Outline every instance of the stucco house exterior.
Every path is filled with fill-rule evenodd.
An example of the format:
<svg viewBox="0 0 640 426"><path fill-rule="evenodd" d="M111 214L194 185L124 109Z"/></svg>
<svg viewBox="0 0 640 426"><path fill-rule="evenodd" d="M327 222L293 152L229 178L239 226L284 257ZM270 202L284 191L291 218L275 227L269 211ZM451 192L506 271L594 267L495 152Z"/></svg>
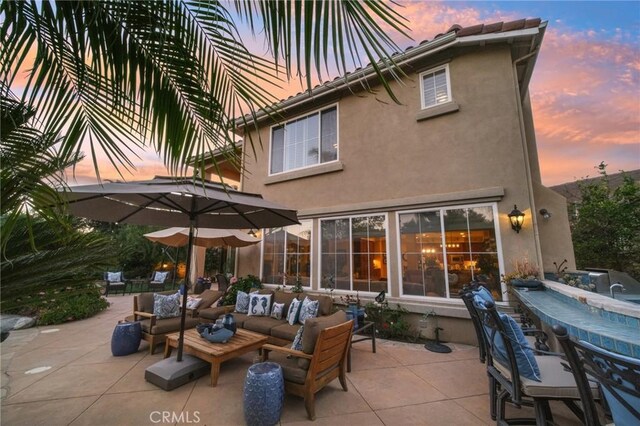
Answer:
<svg viewBox="0 0 640 426"><path fill-rule="evenodd" d="M465 337L461 321L468 316L457 291L474 278L488 283L495 298L508 303L508 292L499 275L512 271L514 262L526 258L547 271L554 271L553 262L568 259L567 267L575 268L565 198L542 185L529 94L529 83L547 26L540 18L468 27L453 26L450 30L394 56L407 76L390 86L402 105L395 104L381 88L374 95L360 89L359 80L374 84L369 67L352 73L347 82L339 78L282 101L278 123L265 114L258 117L259 136L253 128L239 129L240 134L263 142L242 153L243 173L225 175L230 179L238 179L240 190L262 194L266 198L297 210L302 224L284 229L261 229L262 244L237 251L236 274L257 274L266 285L282 285L285 274L290 285L298 275L308 291L324 292L334 287L334 295L359 293L360 298L372 298L384 289L389 301L416 313L436 312L440 316L444 340L473 341ZM507 216L515 206L525 214L522 230L514 231ZM553 213L548 219L539 214L541 208Z"/></svg>

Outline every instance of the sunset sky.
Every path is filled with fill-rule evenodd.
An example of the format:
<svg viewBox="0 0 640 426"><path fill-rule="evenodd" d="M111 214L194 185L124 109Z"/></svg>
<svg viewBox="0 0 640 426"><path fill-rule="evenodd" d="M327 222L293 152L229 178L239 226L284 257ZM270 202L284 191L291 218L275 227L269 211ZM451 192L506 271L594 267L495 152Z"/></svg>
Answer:
<svg viewBox="0 0 640 426"><path fill-rule="evenodd" d="M598 174L594 167L602 161L608 164L609 173L640 168L640 2L490 2L480 1L432 2L399 0L403 7L398 9L407 19L414 41L398 40L400 47L404 48L434 37L456 23L464 26L537 17L549 22L530 87L543 183L548 186ZM138 169L134 175L124 174L128 181L167 173L154 152L141 153L141 160L133 159ZM70 179L70 184L85 183L95 180L92 164L88 163L79 165L76 171L76 181ZM301 91L297 83L287 92L283 92L283 97ZM117 178L106 166L101 172L103 177Z"/></svg>

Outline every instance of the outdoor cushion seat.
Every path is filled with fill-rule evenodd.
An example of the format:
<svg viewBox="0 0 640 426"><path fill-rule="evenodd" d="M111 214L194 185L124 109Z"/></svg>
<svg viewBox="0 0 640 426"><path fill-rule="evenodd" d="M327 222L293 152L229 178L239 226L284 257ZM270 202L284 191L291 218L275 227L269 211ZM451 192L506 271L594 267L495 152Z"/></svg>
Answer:
<svg viewBox="0 0 640 426"><path fill-rule="evenodd" d="M156 320L156 324L149 330L150 319L141 320L140 323L141 323L142 331L156 335L161 334L173 333L174 332L179 331L181 318L179 315L178 317L159 319ZM192 328L196 326L199 322L197 318L193 318L187 317L185 320L185 328Z"/></svg>
<svg viewBox="0 0 640 426"><path fill-rule="evenodd" d="M235 312L231 312L234 318L237 327L244 328L244 324L247 319L250 318L247 314Z"/></svg>
<svg viewBox="0 0 640 426"><path fill-rule="evenodd" d="M217 319L223 317L227 313L231 312L228 306L214 306L207 308L198 310L198 315L201 319L201 322L213 322Z"/></svg>
<svg viewBox="0 0 640 426"><path fill-rule="evenodd" d="M529 379L525 377L521 377L521 385L526 394L532 397L541 398L562 398L579 399L580 395L572 372L565 369L566 361L556 356L542 356L536 355L535 358L538 364L542 381L540 382ZM509 380L511 380L511 373L509 368L505 366L500 362L496 360L494 364L497 369ZM596 397L598 397L598 390L597 383L590 382L591 390Z"/></svg>
<svg viewBox="0 0 640 426"><path fill-rule="evenodd" d="M281 339L287 340L289 341L293 341L301 325L297 324L291 325L285 322L285 323L275 327L271 328L271 336Z"/></svg>
<svg viewBox="0 0 640 426"><path fill-rule="evenodd" d="M278 363L282 367L284 380L290 382L297 383L301 385L304 385L308 372L308 368L305 369L300 367L298 364L299 358L293 356L289 358L283 358L285 357L278 358ZM318 379L322 377L331 371L331 367L321 372L316 375Z"/></svg>
<svg viewBox="0 0 640 426"><path fill-rule="evenodd" d="M298 299L302 300L306 297L313 301L319 301L319 305L317 315L318 317L323 316L331 315L332 308L333 304L333 301L330 296L322 295L301 295Z"/></svg>
<svg viewBox="0 0 640 426"><path fill-rule="evenodd" d="M273 318L267 317L256 317L248 316L242 327L250 331L254 331L262 334L271 335L271 329L285 323L285 320L278 320Z"/></svg>

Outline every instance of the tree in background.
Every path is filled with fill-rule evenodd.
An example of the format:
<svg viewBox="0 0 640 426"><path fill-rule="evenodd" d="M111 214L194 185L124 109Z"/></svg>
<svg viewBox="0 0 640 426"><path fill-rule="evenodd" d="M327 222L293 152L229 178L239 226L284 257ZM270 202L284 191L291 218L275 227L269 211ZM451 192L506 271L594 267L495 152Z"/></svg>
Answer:
<svg viewBox="0 0 640 426"><path fill-rule="evenodd" d="M572 236L576 258L577 268L593 267L613 269L628 273L636 279L640 279L640 185L627 175L624 175L622 184L616 188L611 188L606 171L606 164L601 163L598 167L601 178L589 183L585 181L580 182L581 201L576 204L577 214L572 216L571 222Z"/></svg>
<svg viewBox="0 0 640 426"><path fill-rule="evenodd" d="M405 19L395 11L394 2L326 1L237 1L189 0L139 1L119 0L82 1L7 1L0 2L0 77L9 87L21 85L23 102L39 112L34 118L46 133L62 133L61 152L76 152L86 142L98 177L98 154L102 151L116 168L133 169L132 146L152 149L161 155L172 172L184 172L194 158L200 159L195 166L204 172L204 156L218 150L239 167L239 161L232 132L236 118L253 119L261 107L269 114L276 112L269 106L278 101L274 94L282 75L288 80L298 78L311 90L315 74L322 82L322 71L332 68L365 90L372 91L369 79L361 79L363 71L346 72L363 67L362 56L372 64L373 71L393 100L398 102L388 86L387 78L398 78L402 73L390 57L399 47L385 31L406 35ZM253 54L241 38L238 28L244 24L262 41L269 54ZM252 150L253 141L245 141L245 149Z"/></svg>

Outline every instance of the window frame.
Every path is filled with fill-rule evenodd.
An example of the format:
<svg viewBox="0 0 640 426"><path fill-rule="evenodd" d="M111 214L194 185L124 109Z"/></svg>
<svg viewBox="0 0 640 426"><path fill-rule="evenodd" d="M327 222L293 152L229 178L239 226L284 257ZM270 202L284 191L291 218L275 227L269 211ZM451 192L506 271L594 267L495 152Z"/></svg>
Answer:
<svg viewBox="0 0 640 426"><path fill-rule="evenodd" d="M333 288L335 294L350 294L354 292L353 287L353 251L352 218L357 218L375 216L383 216L385 225L385 255L389 260L390 239L389 230L389 212L373 212L367 213L318 218L317 247L318 259L317 257L318 267L317 276L318 290L328 290L322 286L322 227L322 222L327 221L332 221L344 219L349 219L349 248L350 290ZM388 272L385 292L390 295L389 287L390 283L389 278L392 274ZM361 293L369 295L378 294L380 291L358 291Z"/></svg>
<svg viewBox="0 0 640 426"><path fill-rule="evenodd" d="M314 221L311 219L300 219L301 226L304 222L309 222L310 239L311 239L309 247L310 272L308 277L309 281L309 285L303 285L303 288L309 289L313 289L314 264L314 250L315 250L313 242L314 236ZM259 278L263 285L270 286L279 286L283 285L283 282L272 283L268 282L263 282L264 274L264 260L265 230L274 228L268 228L264 229L261 229L262 236L260 244L260 269ZM286 233L285 236L285 240L283 257L284 265L283 264L285 272L287 268L287 254ZM289 227L287 226L283 227L277 227L277 228L285 230ZM288 287L293 284L287 283ZM289 225L293 227L298 225Z"/></svg>
<svg viewBox="0 0 640 426"><path fill-rule="evenodd" d="M273 125L269 127L269 139L268 162L267 166L268 170L267 177L278 176L288 173L301 170L310 169L323 165L335 163L340 161L340 142L339 121L340 117L339 112L339 103L334 103L315 109L315 110L294 116L282 122ZM320 149L318 155L319 162L315 164L289 169L278 172L272 172L273 133L275 128L283 126L286 129L287 124L305 118L315 115L319 115L319 124L318 129L319 133L318 138L320 146L322 142L322 127L321 116L322 112L329 110L335 108L336 114L336 158L337 159L325 162L321 162L322 154ZM283 156L286 151L285 149L283 152Z"/></svg>
<svg viewBox="0 0 640 426"><path fill-rule="evenodd" d="M448 210L465 209L483 207L491 207L494 219L494 226L499 272L500 277L505 273L505 269L501 239L499 214L497 202L490 202L486 203L480 203L442 206L430 208L426 208L396 211L396 232L397 264L398 268L397 273L397 278L399 285L399 290L400 298L407 300L436 301L442 301L454 303L463 302L456 298L451 298L448 273L444 274L446 289L446 297L412 295L404 294L404 288L402 264L402 241L400 216L404 214L412 214L430 212L436 211L440 213L440 224L442 243L444 247L445 243L445 234L444 211ZM498 304L507 304L509 301L509 296L506 284L500 281L500 288L503 295L503 300L495 302ZM443 250L443 261L444 272L448 271L448 260L447 252Z"/></svg>
<svg viewBox="0 0 640 426"><path fill-rule="evenodd" d="M419 75L420 89L420 96L421 110L425 110L447 104L453 101L452 94L452 90L451 86L449 65L448 63L440 65L420 73ZM428 74L434 74L444 68L445 72L447 91L447 100L443 102L439 103L435 103L432 105L426 105L424 95L424 76Z"/></svg>

